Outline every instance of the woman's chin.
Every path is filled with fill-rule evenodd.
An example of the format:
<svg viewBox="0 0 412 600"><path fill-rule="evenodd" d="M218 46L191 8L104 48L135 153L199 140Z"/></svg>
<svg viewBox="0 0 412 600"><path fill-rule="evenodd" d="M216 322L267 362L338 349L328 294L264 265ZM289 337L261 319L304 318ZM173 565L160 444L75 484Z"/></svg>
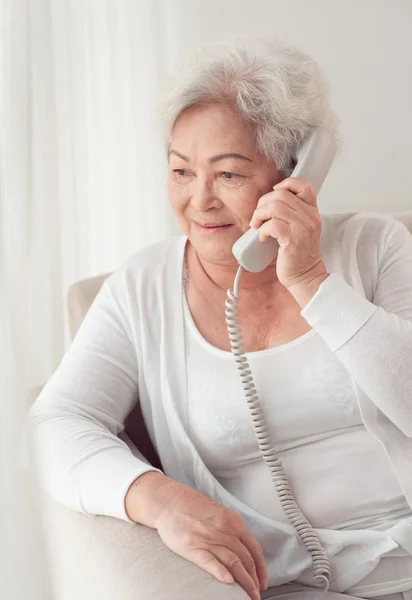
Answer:
<svg viewBox="0 0 412 600"><path fill-rule="evenodd" d="M190 242L194 249L201 259L206 260L209 262L219 264L230 264L237 265L236 260L232 252L232 247L238 237L224 238L211 237L207 239L201 238L199 240L199 236L190 236Z"/></svg>

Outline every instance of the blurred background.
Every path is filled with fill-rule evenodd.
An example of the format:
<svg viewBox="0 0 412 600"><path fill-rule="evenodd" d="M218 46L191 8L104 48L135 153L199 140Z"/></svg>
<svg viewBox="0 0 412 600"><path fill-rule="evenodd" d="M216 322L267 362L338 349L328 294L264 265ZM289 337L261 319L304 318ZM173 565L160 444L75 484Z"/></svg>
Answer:
<svg viewBox="0 0 412 600"><path fill-rule="evenodd" d="M142 247L179 231L167 206L165 152L157 120L157 106L166 82L185 58L203 42L221 38L230 33L269 32L309 53L322 66L330 82L333 106L341 121L342 152L324 184L319 200L322 212L363 210L389 212L412 209L411 169L412 149L412 0L109 0L0 0L0 362L1 484L0 495L0 596L7 589L7 599L51 599L35 496L29 477L19 469L20 435L30 388L44 383L57 366L69 342L65 310L66 290L77 280L110 271Z"/></svg>

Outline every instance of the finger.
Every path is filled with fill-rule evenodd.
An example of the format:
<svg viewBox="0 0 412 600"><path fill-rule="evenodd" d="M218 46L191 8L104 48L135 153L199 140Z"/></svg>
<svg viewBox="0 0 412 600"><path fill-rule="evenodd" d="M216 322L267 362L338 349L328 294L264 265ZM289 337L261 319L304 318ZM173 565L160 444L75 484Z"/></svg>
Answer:
<svg viewBox="0 0 412 600"><path fill-rule="evenodd" d="M191 562L223 583L234 583L234 577L226 567L209 551L202 549L198 549L190 551L190 555L188 558Z"/></svg>
<svg viewBox="0 0 412 600"><path fill-rule="evenodd" d="M230 548L241 560L244 566L250 575L253 579L258 590L260 588L260 584L258 576L255 562L254 558L247 547L242 543L238 537L230 539Z"/></svg>
<svg viewBox="0 0 412 600"><path fill-rule="evenodd" d="M273 193L275 194L274 201L286 205L297 213L311 217L319 212L317 208L305 202L297 195L287 190L275 190ZM266 205L265 201L262 205Z"/></svg>
<svg viewBox="0 0 412 600"><path fill-rule="evenodd" d="M258 201L257 206L258 207L267 202L270 201L276 197L276 193L273 189L268 192L260 197ZM289 193L291 193L286 190L284 190L285 192ZM283 189L282 192L283 194Z"/></svg>
<svg viewBox="0 0 412 600"><path fill-rule="evenodd" d="M223 546L213 546L210 550L215 556L230 572L239 585L245 590L252 600L260 600L259 584L258 586L247 570L240 557L230 549Z"/></svg>
<svg viewBox="0 0 412 600"><path fill-rule="evenodd" d="M252 218L250 225L252 227L257 227L261 225L255 225L254 218L262 207L269 206L275 202L284 204L288 206L298 214L306 215L309 218L316 218L316 215L319 215L317 206L313 206L305 202L300 197L286 189L274 189L274 191L266 194L260 198Z"/></svg>
<svg viewBox="0 0 412 600"><path fill-rule="evenodd" d="M263 205L256 209L251 221L251 227L258 228L266 221L273 219L279 219L291 225L299 224L309 226L313 218L304 211L299 211L292 207L288 204L277 198L276 200Z"/></svg>
<svg viewBox="0 0 412 600"><path fill-rule="evenodd" d="M260 583L260 590L266 590L268 585L268 579L267 568L262 547L256 538L248 530L244 535L240 536L240 541L247 547L253 558L255 563L258 579Z"/></svg>
<svg viewBox="0 0 412 600"><path fill-rule="evenodd" d="M311 181L305 179L290 177L283 180L274 186L274 190L286 189L295 194L299 196L303 201L312 206L317 206L317 196L316 191Z"/></svg>
<svg viewBox="0 0 412 600"><path fill-rule="evenodd" d="M275 200L283 200L287 204L298 207L300 205L304 205L301 199L287 189L279 189L281 190L274 189L274 190L262 196L259 200L256 209L260 207L270 203Z"/></svg>
<svg viewBox="0 0 412 600"><path fill-rule="evenodd" d="M259 238L262 243L271 237L272 237L278 240L280 245L286 246L288 241L291 237L291 225L279 219L270 219L264 223L259 229Z"/></svg>

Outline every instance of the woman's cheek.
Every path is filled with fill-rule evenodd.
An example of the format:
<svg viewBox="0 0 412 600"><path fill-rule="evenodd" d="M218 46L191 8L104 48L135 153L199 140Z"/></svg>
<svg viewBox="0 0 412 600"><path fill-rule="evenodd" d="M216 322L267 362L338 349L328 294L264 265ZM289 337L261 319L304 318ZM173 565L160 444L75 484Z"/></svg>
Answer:
<svg viewBox="0 0 412 600"><path fill-rule="evenodd" d="M168 196L169 202L172 208L176 214L182 213L186 204L185 197L186 195L182 189L178 186L172 184L168 186Z"/></svg>
<svg viewBox="0 0 412 600"><path fill-rule="evenodd" d="M238 199L236 209L236 213L237 217L242 225L242 229L246 230L249 229L249 224L258 203L258 199L251 198L247 196Z"/></svg>

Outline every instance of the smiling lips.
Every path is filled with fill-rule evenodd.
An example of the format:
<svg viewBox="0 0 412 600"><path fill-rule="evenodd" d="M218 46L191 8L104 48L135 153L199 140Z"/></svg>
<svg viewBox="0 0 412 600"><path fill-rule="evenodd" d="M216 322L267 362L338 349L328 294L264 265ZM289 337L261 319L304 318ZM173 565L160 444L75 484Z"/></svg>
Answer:
<svg viewBox="0 0 412 600"><path fill-rule="evenodd" d="M226 230L232 226L232 224L209 223L199 223L195 221L194 222L196 229L206 234L210 234L218 232L221 232Z"/></svg>
<svg viewBox="0 0 412 600"><path fill-rule="evenodd" d="M231 227L232 223L199 223L196 221L194 221L195 225L197 225L203 229L220 229L223 227Z"/></svg>

